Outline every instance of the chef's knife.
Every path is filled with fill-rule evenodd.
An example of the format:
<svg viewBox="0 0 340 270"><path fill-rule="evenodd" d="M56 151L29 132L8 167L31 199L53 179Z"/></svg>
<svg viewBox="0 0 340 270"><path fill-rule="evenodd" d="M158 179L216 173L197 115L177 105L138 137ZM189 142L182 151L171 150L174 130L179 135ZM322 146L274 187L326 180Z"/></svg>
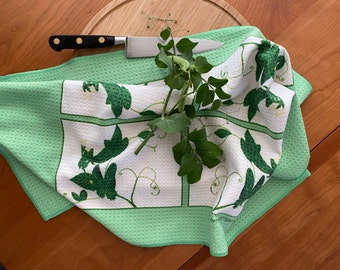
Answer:
<svg viewBox="0 0 340 270"><path fill-rule="evenodd" d="M152 37L132 36L124 37L101 35L54 35L49 38L49 43L52 49L59 51L66 49L78 49L97 48L113 46L125 44L126 58L151 57L156 56L159 52L158 43L165 44L167 42L158 37ZM203 52L216 49L224 45L224 43L212 40L190 38L191 41L198 43L193 50L193 53ZM174 40L176 44L181 38L176 38Z"/></svg>

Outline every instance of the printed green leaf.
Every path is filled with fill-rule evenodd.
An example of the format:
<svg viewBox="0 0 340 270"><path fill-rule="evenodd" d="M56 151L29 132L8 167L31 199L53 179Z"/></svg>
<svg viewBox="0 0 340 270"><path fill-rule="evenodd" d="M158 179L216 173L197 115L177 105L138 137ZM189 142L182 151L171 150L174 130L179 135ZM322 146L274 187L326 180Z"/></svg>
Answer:
<svg viewBox="0 0 340 270"><path fill-rule="evenodd" d="M271 104L276 103L277 105L276 109L279 109L281 107L283 108L284 107L284 103L282 99L269 91L268 90L268 94L266 100L266 105L268 108Z"/></svg>
<svg viewBox="0 0 340 270"><path fill-rule="evenodd" d="M249 161L254 163L260 170L270 175L273 173L273 169L265 162L260 153L261 149L261 146L257 144L256 143L248 130L247 130L245 134L245 139L241 138L241 148L244 154Z"/></svg>
<svg viewBox="0 0 340 270"><path fill-rule="evenodd" d="M276 65L276 70L278 70L282 68L286 62L285 57L282 55L278 57L277 66Z"/></svg>
<svg viewBox="0 0 340 270"><path fill-rule="evenodd" d="M111 109L113 113L118 118L121 114L124 107L127 111L130 108L131 104L131 95L129 91L124 86L120 86L117 84L110 84L104 83L102 84L106 91L107 95L106 104L107 104L111 105Z"/></svg>
<svg viewBox="0 0 340 270"><path fill-rule="evenodd" d="M248 111L248 119L250 122L255 115L258 110L258 105L261 101L267 97L267 94L268 90L261 88L256 88L252 90L246 95L246 96L243 103L244 106L249 106Z"/></svg>
<svg viewBox="0 0 340 270"><path fill-rule="evenodd" d="M116 198L117 194L116 189L115 191L116 185L116 175L117 165L114 163L112 163L108 168L105 174L104 181L103 180L104 184L102 190L99 192L105 193L106 197L111 200L113 200Z"/></svg>
<svg viewBox="0 0 340 270"><path fill-rule="evenodd" d="M179 177L180 176L187 176L187 181L191 184L195 183L200 180L203 169L202 163L201 162L198 157L193 153L191 152L184 155L181 160L180 168L178 172Z"/></svg>
<svg viewBox="0 0 340 270"><path fill-rule="evenodd" d="M118 127L120 126L116 126L114 133L111 139L109 140L105 140L104 143L104 147L101 152L100 152L93 158L96 163L102 163L114 157L115 157L124 151L127 147L129 142L128 138L125 137L123 140L122 135L120 128Z"/></svg>
<svg viewBox="0 0 340 270"><path fill-rule="evenodd" d="M87 164L92 163L93 165L94 160L93 153L93 149L91 149L88 151L85 146L81 145L81 158L79 162L78 161L78 166L80 169L84 169L89 165Z"/></svg>
<svg viewBox="0 0 340 270"><path fill-rule="evenodd" d="M84 81L83 84L83 91L86 92L86 91L91 92L92 88L93 87L98 93L99 87L99 83L97 82L88 81Z"/></svg>
<svg viewBox="0 0 340 270"><path fill-rule="evenodd" d="M157 127L163 131L169 133L176 133L181 132L185 130L190 126L191 122L189 118L187 116L185 112L181 112L183 113L175 113L170 115L170 116L163 118L158 118L148 122L148 123L151 127L155 126Z"/></svg>
<svg viewBox="0 0 340 270"><path fill-rule="evenodd" d="M232 134L229 130L225 128L222 128L217 130L213 133L218 137L221 138L225 138Z"/></svg>
<svg viewBox="0 0 340 270"><path fill-rule="evenodd" d="M282 99L271 92L270 92L268 87L264 86L265 87L256 88L250 91L246 96L243 103L244 106L249 106L248 111L248 119L250 122L255 115L258 110L259 112L258 105L263 99L266 99L266 105L268 108L271 104L276 103L278 104L276 108L277 109L281 107L284 107L284 103Z"/></svg>
<svg viewBox="0 0 340 270"><path fill-rule="evenodd" d="M258 82L261 77L261 84L262 84L270 78L274 76L276 68L278 64L279 59L279 54L280 50L278 46L276 44L272 44L270 41L266 40L262 40L261 44L258 45L258 51L255 57L256 65L257 63L256 72L256 79Z"/></svg>
<svg viewBox="0 0 340 270"><path fill-rule="evenodd" d="M139 113L141 116L156 116L154 117L161 116L155 112L151 110L146 110Z"/></svg>
<svg viewBox="0 0 340 270"><path fill-rule="evenodd" d="M86 191L84 190L82 190L79 195L77 193L73 192L71 193L74 200L78 201L79 202L86 200L88 195Z"/></svg>
<svg viewBox="0 0 340 270"><path fill-rule="evenodd" d="M91 173L81 173L72 178L70 180L81 187L88 190L95 191L100 184L101 179L97 177Z"/></svg>
<svg viewBox="0 0 340 270"><path fill-rule="evenodd" d="M151 132L147 130L145 131L140 132L137 136L142 139L145 139Z"/></svg>
<svg viewBox="0 0 340 270"><path fill-rule="evenodd" d="M249 168L248 168L246 173L246 177L245 184L241 192L239 199L235 202L233 207L235 208L242 204L244 202L251 197L254 184L255 181L253 171Z"/></svg>
<svg viewBox="0 0 340 270"><path fill-rule="evenodd" d="M252 197L263 185L265 180L265 176L263 174L260 179L252 190L251 195Z"/></svg>

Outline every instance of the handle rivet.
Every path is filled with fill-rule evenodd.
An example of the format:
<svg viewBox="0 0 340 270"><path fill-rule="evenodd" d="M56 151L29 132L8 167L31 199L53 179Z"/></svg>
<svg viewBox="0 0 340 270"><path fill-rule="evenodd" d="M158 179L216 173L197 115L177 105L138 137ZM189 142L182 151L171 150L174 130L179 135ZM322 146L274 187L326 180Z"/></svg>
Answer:
<svg viewBox="0 0 340 270"><path fill-rule="evenodd" d="M53 41L54 44L56 45L60 44L60 39L58 38L54 38Z"/></svg>
<svg viewBox="0 0 340 270"><path fill-rule="evenodd" d="M82 44L83 43L83 39L79 37L76 39L76 43L78 44Z"/></svg>
<svg viewBox="0 0 340 270"><path fill-rule="evenodd" d="M105 38L103 37L99 37L98 40L98 42L102 44L103 43L105 42Z"/></svg>

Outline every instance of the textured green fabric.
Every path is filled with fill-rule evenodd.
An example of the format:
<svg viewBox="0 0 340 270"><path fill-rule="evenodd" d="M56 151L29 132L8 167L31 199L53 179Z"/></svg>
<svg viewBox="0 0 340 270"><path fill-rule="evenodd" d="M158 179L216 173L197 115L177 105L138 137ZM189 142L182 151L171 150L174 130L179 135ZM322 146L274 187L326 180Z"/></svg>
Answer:
<svg viewBox="0 0 340 270"><path fill-rule="evenodd" d="M55 181L63 148L63 129L61 114L62 85L65 80L85 80L129 84L139 84L160 80L163 72L156 68L153 59L126 59L122 51L75 58L60 66L42 70L4 76L0 77L0 90L1 94L0 105L0 152L6 158L22 186L44 219L47 220L65 211L74 205L56 192ZM83 209L90 215L98 220L119 237L136 245L145 246L159 246L182 243L186 244L191 243L208 245L213 256L225 256L228 252L228 247L233 239L310 175L307 169L309 158L309 150L300 109L300 105L312 91L308 82L294 71L294 85L290 87L296 94L293 99L283 140L282 157L272 177L246 204L241 214L234 218L222 215L212 215L210 207L203 206L185 207L142 208L137 210L125 209ZM225 46L213 51L203 53L213 65L219 65L234 52L248 36L264 38L261 32L255 27L242 26L215 30L195 35L195 37L212 39L224 42Z"/></svg>

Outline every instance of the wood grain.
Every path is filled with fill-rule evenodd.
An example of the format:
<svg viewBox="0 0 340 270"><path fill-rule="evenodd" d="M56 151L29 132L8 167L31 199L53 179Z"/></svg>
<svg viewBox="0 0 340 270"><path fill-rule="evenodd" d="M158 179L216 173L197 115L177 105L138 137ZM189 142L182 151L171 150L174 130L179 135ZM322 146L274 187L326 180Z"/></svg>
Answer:
<svg viewBox="0 0 340 270"><path fill-rule="evenodd" d="M339 211L340 156L339 145L340 134L339 127L339 67L339 1L333 0L280 1L276 0L227 0L250 24L259 27L269 39L273 40L286 47L290 55L294 69L309 80L314 90L302 106L311 153L311 160L309 166L312 176L294 190L276 206L251 226L236 239L229 248L229 255L223 258L212 258L207 248L196 245L180 245L157 248L142 248L133 246L119 239L78 209L74 208L48 222L43 221L23 191L6 161L0 156L0 261L9 269L211 269L338 269L340 264ZM82 32L93 16L112 1L108 0L94 1L85 0L80 2L75 0L63 1L44 0L46 1L13 0L1 2L2 14L0 21L0 75L43 68L61 64L72 57L72 51L67 51L57 54L48 47L47 39L50 35L60 33L76 34ZM223 23L223 18L216 18L216 23Z"/></svg>

